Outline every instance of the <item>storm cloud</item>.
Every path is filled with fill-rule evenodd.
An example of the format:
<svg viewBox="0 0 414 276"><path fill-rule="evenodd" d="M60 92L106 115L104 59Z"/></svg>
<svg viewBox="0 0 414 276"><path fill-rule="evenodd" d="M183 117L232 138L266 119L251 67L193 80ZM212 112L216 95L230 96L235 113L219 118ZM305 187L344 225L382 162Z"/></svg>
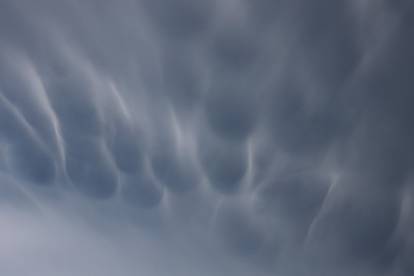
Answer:
<svg viewBox="0 0 414 276"><path fill-rule="evenodd" d="M414 6L410 1L372 0L357 1L303 0L121 0L115 1L79 0L1 0L0 8L0 274L9 275L262 275L378 275L407 276L413 274L414 232L414 139L413 48Z"/></svg>

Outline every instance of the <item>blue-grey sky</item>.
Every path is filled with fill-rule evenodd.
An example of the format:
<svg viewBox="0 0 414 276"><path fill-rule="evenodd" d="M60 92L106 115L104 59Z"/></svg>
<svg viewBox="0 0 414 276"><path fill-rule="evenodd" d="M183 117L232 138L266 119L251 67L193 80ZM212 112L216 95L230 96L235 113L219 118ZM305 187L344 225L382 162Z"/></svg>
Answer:
<svg viewBox="0 0 414 276"><path fill-rule="evenodd" d="M347 275L370 276L408 276L414 274L414 107L414 38L414 4L407 0L38 0L0 0L0 274L5 276L42 275L208 276L296 276Z"/></svg>

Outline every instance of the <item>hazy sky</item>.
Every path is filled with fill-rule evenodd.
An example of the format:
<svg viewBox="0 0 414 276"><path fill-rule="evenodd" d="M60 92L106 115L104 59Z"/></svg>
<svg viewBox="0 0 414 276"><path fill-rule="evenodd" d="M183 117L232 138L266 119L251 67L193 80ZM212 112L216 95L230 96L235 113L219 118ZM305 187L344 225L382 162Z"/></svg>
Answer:
<svg viewBox="0 0 414 276"><path fill-rule="evenodd" d="M0 275L11 276L110 276L114 275L139 276L325 276L405 276L414 275L414 52L414 4L408 0L22 0L0 0Z"/></svg>

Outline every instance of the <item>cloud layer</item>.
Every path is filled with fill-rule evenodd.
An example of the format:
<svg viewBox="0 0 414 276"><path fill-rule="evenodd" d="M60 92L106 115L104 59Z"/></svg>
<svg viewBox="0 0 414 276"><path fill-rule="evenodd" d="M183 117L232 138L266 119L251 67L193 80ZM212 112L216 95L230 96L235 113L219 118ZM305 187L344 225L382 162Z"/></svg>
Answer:
<svg viewBox="0 0 414 276"><path fill-rule="evenodd" d="M413 77L412 31L414 7L409 1L247 0L189 0L51 1L5 0L0 3L0 188L0 220L6 231L0 235L0 272L11 276L24 274L39 275L213 275L411 275L414 271L411 258L414 251L413 186ZM103 269L108 262L112 270Z"/></svg>

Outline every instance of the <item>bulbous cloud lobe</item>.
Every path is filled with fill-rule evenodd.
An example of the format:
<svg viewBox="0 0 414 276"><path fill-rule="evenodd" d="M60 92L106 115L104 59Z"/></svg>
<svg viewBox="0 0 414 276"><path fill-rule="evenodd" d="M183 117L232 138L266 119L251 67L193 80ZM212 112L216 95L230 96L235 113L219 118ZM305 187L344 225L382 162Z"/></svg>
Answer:
<svg viewBox="0 0 414 276"><path fill-rule="evenodd" d="M90 257L97 262L110 263L125 275L141 273L134 259L153 260L150 265L141 265L145 275L380 275L407 276L413 273L412 255L414 251L414 198L413 173L414 165L413 52L414 5L410 1L246 0L122 0L118 1L78 0L3 0L0 4L0 204L0 216L11 221L0 235L0 271L8 275L55 275L58 270L47 260L51 255L64 254L65 275L112 275L109 270L82 262L77 253L91 247ZM69 235L60 249L53 247L61 233ZM26 268L21 268L21 253L28 258ZM28 229L14 234L15 230L23 227Z"/></svg>

